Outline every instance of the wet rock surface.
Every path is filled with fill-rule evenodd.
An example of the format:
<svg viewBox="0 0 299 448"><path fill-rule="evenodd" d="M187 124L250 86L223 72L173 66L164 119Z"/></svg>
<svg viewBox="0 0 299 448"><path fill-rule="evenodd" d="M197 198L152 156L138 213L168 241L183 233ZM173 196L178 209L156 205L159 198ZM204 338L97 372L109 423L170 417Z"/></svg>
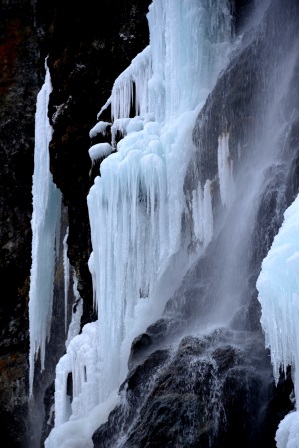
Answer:
<svg viewBox="0 0 299 448"><path fill-rule="evenodd" d="M268 358L264 356L264 343L260 333L236 332L220 329L205 336L184 336L179 343L154 352L144 361L130 371L127 379L120 389L121 403L110 415L107 423L101 426L93 436L95 448L116 446L117 442L123 447L171 447L175 446L202 447L228 447L240 445L249 448L267 446L275 448L274 436L281 414L277 412L286 394L278 386L276 390L271 377L271 368ZM287 412L293 408L290 400L285 400L283 412ZM284 381L284 387L291 391L292 384Z"/></svg>

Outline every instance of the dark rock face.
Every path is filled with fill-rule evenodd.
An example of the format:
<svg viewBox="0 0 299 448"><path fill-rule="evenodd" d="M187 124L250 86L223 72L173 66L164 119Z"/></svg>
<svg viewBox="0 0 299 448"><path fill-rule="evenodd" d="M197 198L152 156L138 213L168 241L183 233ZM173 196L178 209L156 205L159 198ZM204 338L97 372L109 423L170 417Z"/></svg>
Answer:
<svg viewBox="0 0 299 448"><path fill-rule="evenodd" d="M28 369L28 320L27 311L31 257L31 230L30 225L32 201L31 194L33 167L34 132L34 120L36 96L42 82L43 64L40 59L39 39L34 21L34 2L29 0L10 2L1 2L0 45L0 159L1 166L0 177L0 330L0 415L3 441L10 447L24 447L30 431L28 417L28 389L27 385Z"/></svg>

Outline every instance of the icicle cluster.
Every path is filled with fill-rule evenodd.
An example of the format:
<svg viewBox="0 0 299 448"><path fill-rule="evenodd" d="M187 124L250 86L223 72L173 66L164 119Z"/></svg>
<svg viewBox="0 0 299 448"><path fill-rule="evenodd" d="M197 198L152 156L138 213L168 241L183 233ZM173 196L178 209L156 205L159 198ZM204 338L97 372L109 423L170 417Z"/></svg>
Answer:
<svg viewBox="0 0 299 448"><path fill-rule="evenodd" d="M299 320L299 242L298 238L299 230L299 198L298 196L291 206L285 211L283 224L274 240L270 250L262 265L262 269L257 282L257 288L259 292L259 300L262 306L262 312L261 323L265 333L266 346L270 348L275 380L278 382L281 367L285 373L288 366L292 366L292 373L296 397L298 397L299 389L299 340L298 336ZM278 448L297 446L299 434L299 411L286 416L284 420L280 423L276 438Z"/></svg>
<svg viewBox="0 0 299 448"><path fill-rule="evenodd" d="M298 239L299 229L299 198L297 198L284 214L284 222L278 234L275 238L270 250L262 265L262 270L257 282L257 286L259 293L259 300L262 306L262 315L261 320L262 326L265 332L266 341L266 345L271 348L271 358L274 370L274 375L277 383L279 377L279 373L281 366L285 372L288 365L294 366L294 382L297 395L299 391L299 340L298 336L299 316L299 281L298 277L299 267L299 243Z"/></svg>
<svg viewBox="0 0 299 448"><path fill-rule="evenodd" d="M147 98L148 94L148 82L151 76L152 71L151 66L151 53L150 46L148 46L132 60L130 65L115 81L113 87L111 96L99 112L98 117L111 104L111 112L113 120L130 116L131 106L134 96L135 98L134 104L136 115L143 115L147 114L148 104Z"/></svg>
<svg viewBox="0 0 299 448"><path fill-rule="evenodd" d="M29 297L30 339L30 394L32 394L35 358L40 352L41 368L44 368L46 341L50 334L50 327L52 312L55 254L55 242L59 237L61 201L61 194L53 182L49 166L49 152L48 148L52 137L52 130L48 117L48 108L49 96L52 89L49 70L46 64L46 75L44 84L37 98L35 121L35 135L34 168L32 193L33 199L33 211L31 224L32 228L32 262Z"/></svg>

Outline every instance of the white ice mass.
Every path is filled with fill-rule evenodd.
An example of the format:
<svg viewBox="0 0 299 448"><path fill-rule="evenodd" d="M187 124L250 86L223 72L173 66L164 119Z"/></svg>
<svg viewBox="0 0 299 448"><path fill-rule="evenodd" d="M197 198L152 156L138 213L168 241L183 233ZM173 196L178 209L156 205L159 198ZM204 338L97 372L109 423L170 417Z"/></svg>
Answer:
<svg viewBox="0 0 299 448"><path fill-rule="evenodd" d="M49 337L52 313L55 255L55 237L58 238L58 233L61 204L61 194L54 184L49 165L49 146L52 136L52 129L48 117L48 108L49 96L52 90L49 70L46 64L46 73L44 85L38 95L37 100L35 120L35 135L34 168L32 194L33 198L33 211L31 224L32 228L32 262L29 298L30 342L30 394L32 394L35 358L40 354L42 370L44 367L46 342Z"/></svg>
<svg viewBox="0 0 299 448"><path fill-rule="evenodd" d="M292 374L296 397L298 397L299 387L299 339L298 335L299 323L299 234L299 196L284 213L284 221L277 235L267 256L263 262L261 272L257 282L257 286L259 293L259 300L262 306L262 313L261 322L265 333L266 345L270 348L275 380L278 381L281 368L285 373L288 366L292 366ZM280 424L276 436L277 448L299 448L299 411L287 415Z"/></svg>

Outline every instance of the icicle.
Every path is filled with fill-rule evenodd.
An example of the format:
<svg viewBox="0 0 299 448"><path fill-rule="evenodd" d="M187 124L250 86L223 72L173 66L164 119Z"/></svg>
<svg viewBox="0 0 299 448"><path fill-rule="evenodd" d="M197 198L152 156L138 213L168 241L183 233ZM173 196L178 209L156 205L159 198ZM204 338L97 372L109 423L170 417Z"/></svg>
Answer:
<svg viewBox="0 0 299 448"><path fill-rule="evenodd" d="M203 198L203 192L200 183L199 184L197 190L194 190L192 194L192 213L194 229L194 233L197 240L202 243L204 240L204 221Z"/></svg>
<svg viewBox="0 0 299 448"><path fill-rule="evenodd" d="M48 148L52 135L52 130L48 117L48 108L49 96L52 89L49 70L46 64L46 73L45 82L38 95L35 119L35 137L34 168L32 192L33 200L33 211L31 224L32 228L32 261L29 300L29 308L30 352L29 356L30 366L30 395L32 394L35 358L40 352L41 368L44 369L46 340L50 335L50 328L52 312L55 254L55 236L61 209L61 196L60 192L53 183L49 167L49 152Z"/></svg>
<svg viewBox="0 0 299 448"><path fill-rule="evenodd" d="M233 162L230 158L229 147L229 133L223 133L218 139L218 169L219 181L221 200L223 206L228 206L232 201L234 197L233 169Z"/></svg>
<svg viewBox="0 0 299 448"><path fill-rule="evenodd" d="M204 245L207 246L212 239L213 233L213 213L212 204L211 185L211 181L207 180L204 187L204 197L203 201L204 213Z"/></svg>
<svg viewBox="0 0 299 448"><path fill-rule="evenodd" d="M70 281L69 277L69 273L70 267L69 260L67 255L67 251L68 247L67 246L67 242L69 231L67 227L65 238L64 236L63 245L63 257L64 277L64 286L65 306L65 333L67 330L67 323L68 305L68 301L69 281Z"/></svg>
<svg viewBox="0 0 299 448"><path fill-rule="evenodd" d="M150 47L148 46L132 60L131 65L115 80L111 96L111 113L114 120L121 118L126 118L130 116L131 102L132 104L134 89L135 84L135 107L136 115L145 115L147 112L147 86L151 73L151 58ZM106 104L101 110L98 116L106 108Z"/></svg>

